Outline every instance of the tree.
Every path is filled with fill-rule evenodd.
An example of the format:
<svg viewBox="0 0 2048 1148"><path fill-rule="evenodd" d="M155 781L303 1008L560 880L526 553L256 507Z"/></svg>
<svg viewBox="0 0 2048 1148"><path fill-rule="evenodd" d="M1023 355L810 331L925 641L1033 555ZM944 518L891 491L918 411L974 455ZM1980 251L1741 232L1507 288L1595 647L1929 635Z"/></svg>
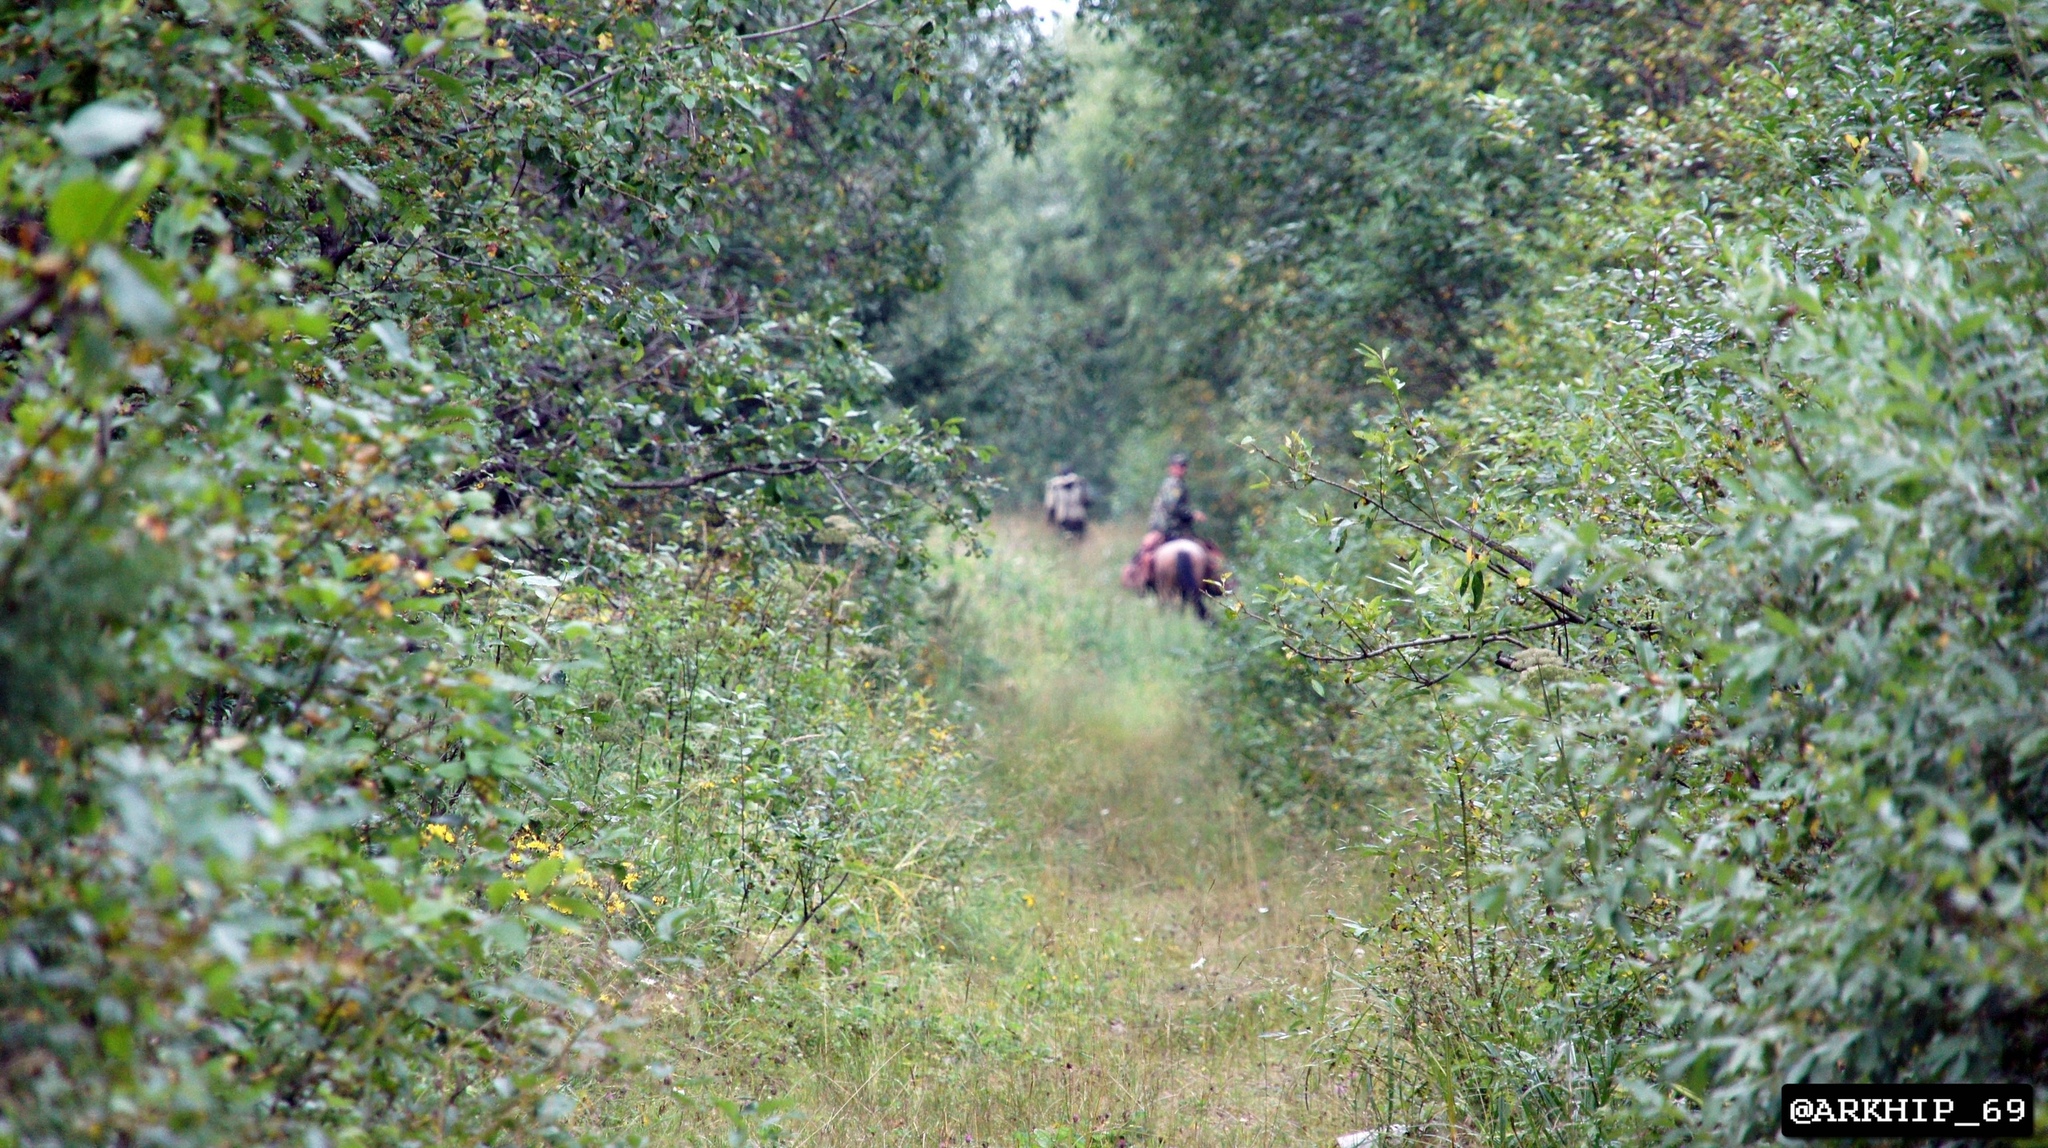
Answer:
<svg viewBox="0 0 2048 1148"><path fill-rule="evenodd" d="M8 1049L0 1061L0 1138L34 1145L90 1138L492 1142L566 1137L567 1076L613 1062L607 1009L525 969L526 947L593 914L592 878L573 857L532 858L530 828L558 797L531 755L534 709L589 622L524 612L521 563L627 573L638 549L690 547L708 564L769 564L815 534L828 508L857 517L898 568L913 568L932 522L971 520L976 505L958 432L878 407L882 379L841 310L927 281L929 260L895 247L944 204L947 170L1000 122L1027 139L1035 116L1029 24L968 5L876 4L834 13L661 5L237 5L12 7L0 59L5 247L0 249L0 750L9 764L0 923ZM787 189L837 162L888 192L863 200L829 184L792 203ZM772 266L802 250L839 269L785 289ZM883 130L811 130L834 113Z"/></svg>

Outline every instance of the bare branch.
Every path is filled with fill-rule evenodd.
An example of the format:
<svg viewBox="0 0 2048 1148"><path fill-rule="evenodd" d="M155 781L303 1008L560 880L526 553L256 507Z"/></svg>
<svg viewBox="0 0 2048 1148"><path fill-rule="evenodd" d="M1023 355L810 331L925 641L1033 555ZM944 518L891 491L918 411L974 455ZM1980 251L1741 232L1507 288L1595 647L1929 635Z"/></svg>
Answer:
<svg viewBox="0 0 2048 1148"><path fill-rule="evenodd" d="M801 31L824 24L847 19L879 4L882 0L866 0L847 11L835 14L828 14L808 21L760 32L744 34L737 37L738 42L749 42L776 37Z"/></svg>
<svg viewBox="0 0 2048 1148"><path fill-rule="evenodd" d="M1309 652L1283 636L1282 643L1299 657L1321 664L1342 664L1369 661L1395 653L1471 640L1479 641L1482 645L1495 641L1506 641L1513 635L1547 630L1574 624L1569 618L1555 618L1544 622L1493 630L1463 632L1390 643L1376 647L1363 648L1355 653L1340 654ZM1277 628L1276 620L1260 614L1248 607L1243 607L1245 613L1260 622Z"/></svg>
<svg viewBox="0 0 2048 1148"><path fill-rule="evenodd" d="M1461 544L1443 531L1405 516L1382 499L1363 489L1319 473L1309 473L1308 481L1336 489L1371 507L1401 525L1453 549ZM1475 527L1430 511L1432 517L1486 550L1533 574L1537 564L1513 547L1494 539ZM1536 587L1530 586L1522 588L1558 616L1575 624L1584 624L1590 620L1587 615ZM1257 446L1246 448L1273 463L1293 469L1288 462ZM1514 578L1514 572L1489 559L1489 570L1505 580Z"/></svg>
<svg viewBox="0 0 2048 1148"><path fill-rule="evenodd" d="M587 90L616 76L626 68L627 64L620 64L565 92L561 97L565 101L570 100Z"/></svg>
<svg viewBox="0 0 2048 1148"><path fill-rule="evenodd" d="M0 316L0 330L8 330L12 328L50 300L54 295L58 280L53 276L43 279L32 293L12 311Z"/></svg>
<svg viewBox="0 0 2048 1148"><path fill-rule="evenodd" d="M694 474L668 479L632 481L613 483L615 489L640 490L677 490L693 488L718 479L736 474L747 474L766 477L781 477L812 473L831 467L852 467L872 464L881 460L865 458L804 458L769 464L738 463Z"/></svg>

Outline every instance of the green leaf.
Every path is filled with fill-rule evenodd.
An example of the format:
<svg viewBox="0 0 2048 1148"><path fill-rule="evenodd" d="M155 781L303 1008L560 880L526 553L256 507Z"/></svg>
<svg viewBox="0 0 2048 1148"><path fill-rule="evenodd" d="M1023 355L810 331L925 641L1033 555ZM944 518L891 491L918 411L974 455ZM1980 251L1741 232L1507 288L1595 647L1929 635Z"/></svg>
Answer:
<svg viewBox="0 0 2048 1148"><path fill-rule="evenodd" d="M524 876L524 886L530 894L539 894L551 886L564 867L563 859L550 857L538 862L528 869Z"/></svg>
<svg viewBox="0 0 2048 1148"><path fill-rule="evenodd" d="M572 916L587 919L600 919L604 914L598 906L579 896L565 893L557 893L550 896L548 900L549 907Z"/></svg>
<svg viewBox="0 0 2048 1148"><path fill-rule="evenodd" d="M116 236L124 220L118 216L122 197L113 187L94 177L84 177L64 183L52 198L46 219L51 235L62 245L78 247Z"/></svg>
<svg viewBox="0 0 2048 1148"><path fill-rule="evenodd" d="M116 1062L126 1062L132 1060L134 1055L134 1036L132 1028L127 1025L111 1025L102 1028L100 1032L101 1045L108 1058Z"/></svg>
<svg viewBox="0 0 2048 1148"><path fill-rule="evenodd" d="M477 0L463 0L463 2L447 6L440 11L441 35L448 39L479 39L487 33L490 17L489 11Z"/></svg>
<svg viewBox="0 0 2048 1148"><path fill-rule="evenodd" d="M381 204L381 196L375 183L359 173L346 169L336 168L333 173L337 181L358 197L373 205Z"/></svg>
<svg viewBox="0 0 2048 1148"><path fill-rule="evenodd" d="M422 74L439 90L451 100L459 104L467 101L469 94L469 86L457 77L434 69L422 69Z"/></svg>
<svg viewBox="0 0 2048 1148"><path fill-rule="evenodd" d="M157 110L108 99L96 101L78 110L64 124L51 129L51 134L70 154L90 159L100 157L133 146L157 131L165 120Z"/></svg>
<svg viewBox="0 0 2048 1148"><path fill-rule="evenodd" d="M419 366L419 362L413 355L408 334L401 326L388 320L379 320L370 324L369 331L383 347L387 355L395 364L403 366Z"/></svg>
<svg viewBox="0 0 2048 1148"><path fill-rule="evenodd" d="M382 879L374 879L364 885L364 895L379 911L386 913L395 913L405 907L406 899L404 892L395 882Z"/></svg>
<svg viewBox="0 0 2048 1148"><path fill-rule="evenodd" d="M420 924L432 924L448 916L468 917L469 911L449 898L444 896L417 900L408 908L408 918Z"/></svg>
<svg viewBox="0 0 2048 1148"><path fill-rule="evenodd" d="M478 926L476 931L489 945L501 952L512 954L524 953L530 944L530 935L525 926L515 919L495 916Z"/></svg>
<svg viewBox="0 0 2048 1148"><path fill-rule="evenodd" d="M152 336L164 334L174 327L177 316L175 308L139 270L121 252L103 244L94 249L86 263L99 275L103 299L110 313L123 325L140 334Z"/></svg>
<svg viewBox="0 0 2048 1148"><path fill-rule="evenodd" d="M380 68L390 68L395 63L396 55L391 48L380 41L366 38L359 38L351 41L373 64Z"/></svg>
<svg viewBox="0 0 2048 1148"><path fill-rule="evenodd" d="M324 340L332 333L332 320L326 315L316 311L302 308L292 312L292 325L295 332L315 340Z"/></svg>

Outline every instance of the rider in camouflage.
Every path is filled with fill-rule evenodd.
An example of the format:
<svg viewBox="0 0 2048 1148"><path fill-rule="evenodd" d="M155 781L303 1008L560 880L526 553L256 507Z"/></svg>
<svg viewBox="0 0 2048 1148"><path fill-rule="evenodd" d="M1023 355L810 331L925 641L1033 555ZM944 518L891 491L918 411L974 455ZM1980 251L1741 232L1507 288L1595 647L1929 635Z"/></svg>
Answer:
<svg viewBox="0 0 2048 1148"><path fill-rule="evenodd" d="M1151 554L1169 539L1196 538L1221 561L1221 556L1212 543L1198 538L1194 532L1195 525L1206 520L1206 514L1190 506L1185 481L1188 465L1187 455L1176 453L1169 458L1167 475L1162 482L1154 502L1146 534L1142 540L1138 551L1124 569L1122 580L1125 586L1134 590L1142 588Z"/></svg>
<svg viewBox="0 0 2048 1148"><path fill-rule="evenodd" d="M1149 530L1159 536L1158 541L1189 537L1194 537L1194 525L1207 519L1205 514L1192 508L1189 502L1185 479L1188 467L1187 455L1175 453L1169 460L1167 475L1161 484L1151 512Z"/></svg>

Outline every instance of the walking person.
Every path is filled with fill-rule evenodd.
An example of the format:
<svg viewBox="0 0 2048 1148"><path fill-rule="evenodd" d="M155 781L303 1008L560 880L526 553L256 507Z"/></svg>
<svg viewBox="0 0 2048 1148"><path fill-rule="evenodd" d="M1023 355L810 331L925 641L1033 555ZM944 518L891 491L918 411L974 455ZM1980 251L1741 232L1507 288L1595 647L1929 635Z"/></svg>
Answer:
<svg viewBox="0 0 2048 1148"><path fill-rule="evenodd" d="M1088 483L1069 466L1061 465L1045 487L1045 506L1047 521L1058 528L1071 539L1080 540L1085 534L1088 522L1088 511L1094 500Z"/></svg>

